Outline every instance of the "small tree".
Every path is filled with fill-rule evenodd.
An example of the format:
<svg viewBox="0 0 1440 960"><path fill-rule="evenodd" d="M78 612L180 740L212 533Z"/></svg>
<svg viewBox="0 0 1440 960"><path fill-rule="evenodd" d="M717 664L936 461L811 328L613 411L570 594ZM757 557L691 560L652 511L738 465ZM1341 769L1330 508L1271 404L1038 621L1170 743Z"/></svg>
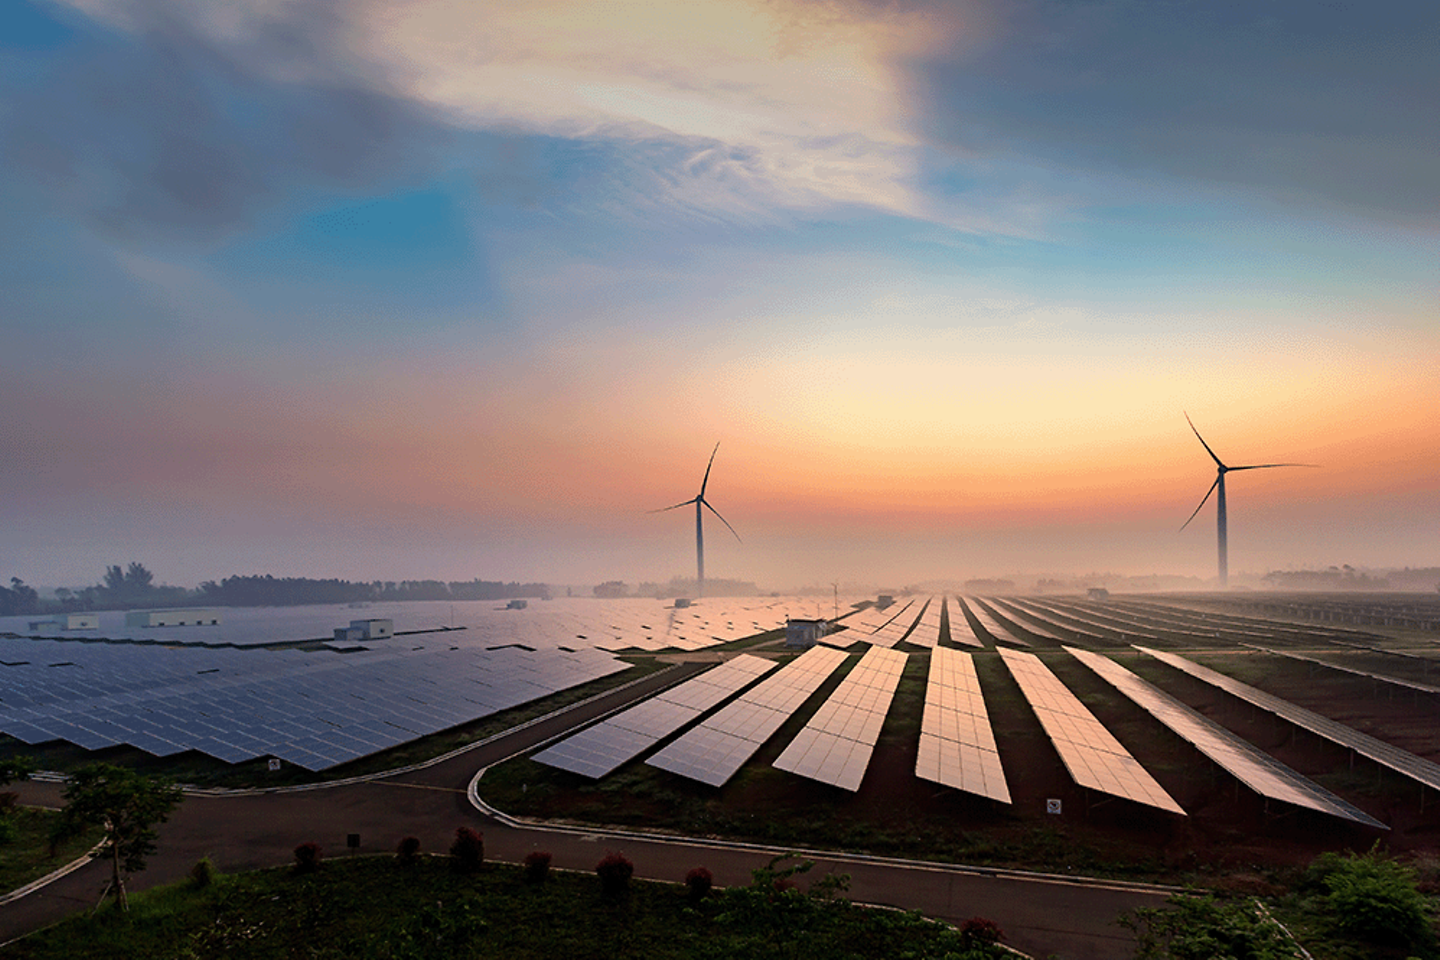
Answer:
<svg viewBox="0 0 1440 960"><path fill-rule="evenodd" d="M406 836L399 843L397 847L397 859L403 864L413 864L419 859L420 840L413 836Z"/></svg>
<svg viewBox="0 0 1440 960"><path fill-rule="evenodd" d="M710 891L713 885L713 874L704 866L694 868L687 872L684 880L689 898L694 901L702 900Z"/></svg>
<svg viewBox="0 0 1440 960"><path fill-rule="evenodd" d="M454 867L462 873L473 873L478 870L484 858L483 835L471 828L462 826L458 828L450 850Z"/></svg>
<svg viewBox="0 0 1440 960"><path fill-rule="evenodd" d="M311 873L319 869L322 858L322 849L318 843L313 841L308 841L298 845L294 850L294 872L298 874Z"/></svg>
<svg viewBox="0 0 1440 960"><path fill-rule="evenodd" d="M596 871L600 880L603 894L616 896L626 892L634 870L632 862L621 853L611 851L597 864Z"/></svg>
<svg viewBox="0 0 1440 960"><path fill-rule="evenodd" d="M524 879L528 883L536 884L544 882L547 878L552 859L552 854L548 852L535 850L530 852L525 856L522 874Z"/></svg>
<svg viewBox="0 0 1440 960"><path fill-rule="evenodd" d="M110 859L113 874L100 900L113 891L123 911L129 912L124 879L130 874L144 869L146 857L156 850L157 825L165 822L182 798L180 788L168 780L148 777L135 771L105 763L93 763L76 770L71 776L63 794L66 805L56 825L56 837L65 838L92 826L104 827L104 840L93 856Z"/></svg>

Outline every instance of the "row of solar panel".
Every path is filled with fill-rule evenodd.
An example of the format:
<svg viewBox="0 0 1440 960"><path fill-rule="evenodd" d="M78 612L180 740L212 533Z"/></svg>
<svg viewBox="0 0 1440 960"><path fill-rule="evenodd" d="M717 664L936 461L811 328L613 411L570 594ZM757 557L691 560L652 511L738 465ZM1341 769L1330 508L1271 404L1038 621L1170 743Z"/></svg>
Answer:
<svg viewBox="0 0 1440 960"><path fill-rule="evenodd" d="M73 665L58 671L39 662L0 667L0 731L32 744L61 738L92 751L124 743L161 756L194 749L231 763L271 754L316 771L628 668L600 650L539 654L521 649L364 652L348 655L281 653L66 644ZM136 680L150 671L151 689L136 689Z"/></svg>

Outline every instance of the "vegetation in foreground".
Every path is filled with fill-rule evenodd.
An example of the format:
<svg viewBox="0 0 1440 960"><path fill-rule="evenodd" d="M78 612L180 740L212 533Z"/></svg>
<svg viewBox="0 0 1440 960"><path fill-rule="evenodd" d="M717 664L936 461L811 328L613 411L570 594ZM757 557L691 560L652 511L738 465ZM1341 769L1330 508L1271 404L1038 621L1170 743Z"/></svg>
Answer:
<svg viewBox="0 0 1440 960"><path fill-rule="evenodd" d="M1226 899L1209 892L1173 896L1167 908L1143 908L1123 916L1119 922L1138 936L1137 960L1298 960L1307 955L1334 960L1371 960L1440 957L1440 945L1434 929L1435 902L1421 890L1416 870L1387 856L1378 846L1363 854L1324 854L1316 858L1291 888L1265 903L1254 897Z"/></svg>
<svg viewBox="0 0 1440 960"><path fill-rule="evenodd" d="M483 864L473 872L457 869L450 858L405 856L324 861L307 853L307 866L223 877L199 868L190 881L134 896L128 915L113 908L72 919L10 946L12 957L65 960L124 956L286 958L492 958L550 960L569 957L640 956L651 958L871 958L880 956L974 960L1007 956L994 942L995 926L977 919L960 931L913 914L856 907L840 898L844 877L820 878L804 893L797 885L807 865L793 862L758 870L750 887L712 890L698 867L684 885L634 881L614 857L607 857L593 874L561 873L528 865Z"/></svg>

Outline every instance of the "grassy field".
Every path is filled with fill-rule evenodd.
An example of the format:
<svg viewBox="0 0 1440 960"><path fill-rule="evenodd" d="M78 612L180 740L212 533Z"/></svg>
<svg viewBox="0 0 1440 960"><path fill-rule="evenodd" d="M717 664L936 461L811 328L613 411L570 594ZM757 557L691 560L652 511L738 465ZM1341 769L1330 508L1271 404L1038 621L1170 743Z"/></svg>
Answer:
<svg viewBox="0 0 1440 960"><path fill-rule="evenodd" d="M242 958L385 958L545 960L576 957L717 958L806 958L941 957L964 960L1003 956L1000 951L912 913L863 909L813 890L781 889L770 875L749 887L718 891L694 900L681 885L632 881L622 893L604 891L596 875L551 872L545 880L527 883L519 866L486 864L473 876L456 873L446 858L424 858L406 865L391 856L325 862L308 875L282 869L217 878L204 888L188 882L134 896L128 917L109 905L95 916L79 916L8 947L6 955L34 960L133 957Z"/></svg>
<svg viewBox="0 0 1440 960"><path fill-rule="evenodd" d="M0 824L0 893L8 892L47 874L80 856L100 839L100 830L93 829L58 846L54 857L50 855L48 838L57 814L51 811L30 807L16 807L6 815L7 824Z"/></svg>

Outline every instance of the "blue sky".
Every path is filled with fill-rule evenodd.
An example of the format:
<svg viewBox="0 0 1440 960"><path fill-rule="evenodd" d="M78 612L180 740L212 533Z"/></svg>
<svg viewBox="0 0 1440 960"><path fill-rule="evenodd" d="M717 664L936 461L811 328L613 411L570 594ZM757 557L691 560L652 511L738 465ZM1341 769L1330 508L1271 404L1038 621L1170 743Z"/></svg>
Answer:
<svg viewBox="0 0 1440 960"><path fill-rule="evenodd" d="M716 439L743 545L717 542L710 570L783 586L839 576L891 580L1032 570L1213 571L1214 539L1175 531L1209 481L1182 409L1238 457L1325 462L1312 476L1253 476L1232 492L1232 571L1334 563L1433 564L1440 476L1434 456L1440 294L1440 121L1440 11L1432 4L1016 2L624 3L203 3L196 0L12 0L0 15L0 380L9 463L0 469L6 572L39 583L89 582L107 563L139 558L176 584L251 570L363 577L663 579L694 564L685 529L644 511L681 498Z"/></svg>

